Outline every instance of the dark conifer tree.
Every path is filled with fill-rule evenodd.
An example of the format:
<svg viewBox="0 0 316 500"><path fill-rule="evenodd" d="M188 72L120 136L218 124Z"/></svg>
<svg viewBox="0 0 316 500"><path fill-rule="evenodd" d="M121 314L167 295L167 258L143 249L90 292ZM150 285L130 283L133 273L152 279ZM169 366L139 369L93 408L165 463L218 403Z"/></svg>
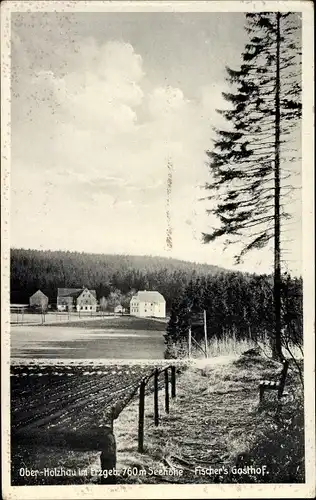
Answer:
<svg viewBox="0 0 316 500"><path fill-rule="evenodd" d="M274 310L272 280L271 276L263 275L247 275L229 272L209 277L205 280L198 280L190 282L180 297L173 303L165 337L167 350L177 353L175 346L180 346L180 352L187 343L189 327L192 329L192 337L198 342L203 340L204 331L203 326L203 310L206 309L208 338L211 342L214 338L219 340L233 337L237 340L246 339L256 342L264 342L274 325ZM282 283L282 327L285 333L283 337L283 346L288 349L292 345L302 348L302 280L286 276Z"/></svg>
<svg viewBox="0 0 316 500"><path fill-rule="evenodd" d="M289 145L293 139L294 130L301 115L300 23L296 13L246 13L246 30L249 36L249 40L242 55L242 64L239 70L227 69L228 81L233 88L232 93L223 94L231 108L220 112L226 120L227 128L218 129L214 148L208 154L212 182L205 187L213 193L207 198L217 202L216 207L208 211L219 219L219 226L209 234L204 234L204 241L209 242L221 237L226 237L226 244L242 242L242 246L236 256L237 263L250 250L264 248L272 239L274 243L274 308L275 312L274 333L270 339L274 358L282 358L281 339L281 307L280 298L281 276L281 220L289 217L284 208L282 189L288 196L289 186L283 184L288 175L283 168L285 162L288 168L292 161L296 159L290 150Z"/></svg>

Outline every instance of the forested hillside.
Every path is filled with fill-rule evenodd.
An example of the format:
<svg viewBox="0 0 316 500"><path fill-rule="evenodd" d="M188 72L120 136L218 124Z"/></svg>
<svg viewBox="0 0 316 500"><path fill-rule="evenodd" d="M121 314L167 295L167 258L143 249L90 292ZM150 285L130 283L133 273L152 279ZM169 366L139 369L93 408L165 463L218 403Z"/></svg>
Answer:
<svg viewBox="0 0 316 500"><path fill-rule="evenodd" d="M167 302L167 307L171 306L172 301L179 296L191 280L199 276L213 275L223 270L215 266L193 263L169 258L145 256L113 255L92 254L75 252L51 251L43 251L24 249L11 249L11 303L28 303L29 296L40 288L49 298L51 303L56 303L57 287L78 287L85 286L96 290L98 300L102 297L108 297L111 292L118 290L123 294L127 294L130 290L137 289L157 290L163 294Z"/></svg>
<svg viewBox="0 0 316 500"><path fill-rule="evenodd" d="M159 257L141 256L91 254L71 252L12 249L11 254L11 303L27 303L30 295L40 288L49 297L51 305L56 303L57 287L75 287L86 286L96 290L98 300L105 297L108 306L113 302L112 306L120 301L128 306L130 298L129 294L141 289L154 289L162 293L166 299L168 311L171 315L168 327L167 343L173 343L186 338L189 325L194 321L194 317L199 318L205 308L207 312L209 336L221 337L234 335L240 338L257 338L262 335L270 334L273 329L273 281L271 276L246 274L238 272L226 271L218 267ZM302 328L302 279L284 276L282 282L282 320L287 329L301 344ZM203 327L195 326L197 336L203 336Z"/></svg>

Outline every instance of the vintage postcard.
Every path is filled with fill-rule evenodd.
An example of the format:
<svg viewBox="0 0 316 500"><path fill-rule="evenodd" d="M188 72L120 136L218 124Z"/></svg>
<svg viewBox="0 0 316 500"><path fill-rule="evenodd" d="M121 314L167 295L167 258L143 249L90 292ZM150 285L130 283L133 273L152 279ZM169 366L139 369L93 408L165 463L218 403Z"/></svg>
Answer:
<svg viewBox="0 0 316 500"><path fill-rule="evenodd" d="M315 494L314 270L313 9L311 2L207 1L74 1L14 1L1 4L1 121L2 143L1 261L2 323L2 486L4 499L273 498L313 498Z"/></svg>

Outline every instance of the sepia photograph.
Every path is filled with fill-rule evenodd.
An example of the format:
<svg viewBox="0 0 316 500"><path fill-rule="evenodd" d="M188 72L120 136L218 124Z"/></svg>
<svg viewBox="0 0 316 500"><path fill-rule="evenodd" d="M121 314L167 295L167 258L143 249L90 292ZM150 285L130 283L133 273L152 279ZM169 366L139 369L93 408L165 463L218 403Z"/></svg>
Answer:
<svg viewBox="0 0 316 500"><path fill-rule="evenodd" d="M4 489L6 498L78 498L190 498L226 498L267 497L315 497L314 391L313 250L313 147L313 52L308 53L313 37L312 6L309 2L34 2L7 2L2 9L2 209L2 365L3 435Z"/></svg>

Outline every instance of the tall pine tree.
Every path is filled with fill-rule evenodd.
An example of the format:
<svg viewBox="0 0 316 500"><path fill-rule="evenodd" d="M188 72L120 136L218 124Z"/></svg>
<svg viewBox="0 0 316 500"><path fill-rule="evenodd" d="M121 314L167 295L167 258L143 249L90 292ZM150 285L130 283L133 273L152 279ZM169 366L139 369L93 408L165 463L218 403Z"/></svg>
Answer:
<svg viewBox="0 0 316 500"><path fill-rule="evenodd" d="M301 76L300 23L296 13L246 13L246 30L249 36L249 40L242 55L242 64L239 70L227 69L228 81L233 88L232 93L222 94L231 107L219 113L226 119L227 129L216 129L217 136L212 151L207 152L212 181L205 187L212 191L208 199L217 202L216 207L208 211L219 219L219 226L209 234L204 234L204 241L209 242L221 237L226 237L226 244L241 242L243 245L236 257L238 263L249 250L264 248L272 239L274 243L274 285L273 290L275 318L275 331L271 338L273 358L282 358L281 337L281 305L280 301L281 279L281 219L289 217L284 208L283 188L287 196L292 187L283 183L288 176L289 165L298 158L292 153L289 145L294 141L295 133L301 114Z"/></svg>

